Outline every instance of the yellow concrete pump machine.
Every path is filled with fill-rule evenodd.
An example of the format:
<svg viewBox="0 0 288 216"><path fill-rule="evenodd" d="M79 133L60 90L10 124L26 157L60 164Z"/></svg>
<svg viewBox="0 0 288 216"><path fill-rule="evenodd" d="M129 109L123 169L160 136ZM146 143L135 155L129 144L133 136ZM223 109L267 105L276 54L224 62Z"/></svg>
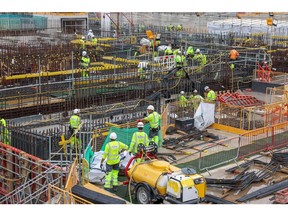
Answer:
<svg viewBox="0 0 288 216"><path fill-rule="evenodd" d="M135 190L136 201L142 204L147 204L157 202L166 202L175 204L190 203L198 203L205 197L206 189L206 182L203 176L196 173L195 169L189 168L183 168L181 169L172 165L165 161L158 160L156 155L157 151L157 145L151 144L147 147L139 145L137 155L131 158L126 167L125 173L129 180L124 183L131 185ZM129 167L136 158L142 158L142 162L139 163L135 162L129 170Z"/></svg>

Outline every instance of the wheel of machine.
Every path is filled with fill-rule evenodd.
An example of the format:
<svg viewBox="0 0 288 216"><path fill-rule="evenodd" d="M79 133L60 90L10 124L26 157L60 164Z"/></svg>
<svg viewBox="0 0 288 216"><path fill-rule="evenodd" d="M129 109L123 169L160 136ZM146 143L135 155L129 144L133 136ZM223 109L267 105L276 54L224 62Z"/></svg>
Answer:
<svg viewBox="0 0 288 216"><path fill-rule="evenodd" d="M151 202L151 197L150 193L146 187L144 186L139 186L137 189L136 194L136 198L139 204L150 204Z"/></svg>

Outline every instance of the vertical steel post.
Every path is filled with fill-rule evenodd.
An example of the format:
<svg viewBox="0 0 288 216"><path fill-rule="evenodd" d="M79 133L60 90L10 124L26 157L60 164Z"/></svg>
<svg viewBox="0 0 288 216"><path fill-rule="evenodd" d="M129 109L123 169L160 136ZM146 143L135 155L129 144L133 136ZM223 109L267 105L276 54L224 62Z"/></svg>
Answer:
<svg viewBox="0 0 288 216"><path fill-rule="evenodd" d="M73 54L73 50L71 54L72 55L71 58L72 63L71 61L72 65L71 63L72 69L72 90L74 90L74 65Z"/></svg>
<svg viewBox="0 0 288 216"><path fill-rule="evenodd" d="M51 159L52 155L51 156L52 150L52 141L51 136L47 137L49 138L49 159Z"/></svg>
<svg viewBox="0 0 288 216"><path fill-rule="evenodd" d="M40 58L39 56L38 63L38 68L39 80L38 87L39 85L38 90L39 88L38 93L41 94L41 67L40 62Z"/></svg>

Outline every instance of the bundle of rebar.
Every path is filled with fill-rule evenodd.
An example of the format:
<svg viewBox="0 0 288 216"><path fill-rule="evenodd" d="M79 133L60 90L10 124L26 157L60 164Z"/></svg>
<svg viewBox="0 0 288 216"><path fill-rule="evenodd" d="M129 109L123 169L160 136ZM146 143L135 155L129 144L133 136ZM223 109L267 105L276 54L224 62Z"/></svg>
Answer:
<svg viewBox="0 0 288 216"><path fill-rule="evenodd" d="M288 166L288 153L273 153L271 160L271 162L279 164L283 166Z"/></svg>

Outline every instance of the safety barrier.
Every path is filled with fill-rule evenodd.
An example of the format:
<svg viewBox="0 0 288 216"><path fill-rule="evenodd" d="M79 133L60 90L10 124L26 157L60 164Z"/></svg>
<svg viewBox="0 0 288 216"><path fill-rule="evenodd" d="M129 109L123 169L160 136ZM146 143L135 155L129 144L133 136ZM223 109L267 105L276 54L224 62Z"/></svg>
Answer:
<svg viewBox="0 0 288 216"><path fill-rule="evenodd" d="M238 157L239 145L239 136L231 138L230 138L208 143L201 149L199 149L199 160L198 167L200 171L207 171L210 169L214 168L232 161L236 161Z"/></svg>
<svg viewBox="0 0 288 216"><path fill-rule="evenodd" d="M288 122L284 122L271 126L269 126L251 131L241 135L240 140L240 146L238 159L241 159L251 155L254 154L264 151L272 150L274 149L283 147L288 145Z"/></svg>
<svg viewBox="0 0 288 216"><path fill-rule="evenodd" d="M174 67L175 63L175 56L173 55L168 55L164 56L154 57L154 63L159 64L164 68L162 69L172 69L170 68Z"/></svg>

